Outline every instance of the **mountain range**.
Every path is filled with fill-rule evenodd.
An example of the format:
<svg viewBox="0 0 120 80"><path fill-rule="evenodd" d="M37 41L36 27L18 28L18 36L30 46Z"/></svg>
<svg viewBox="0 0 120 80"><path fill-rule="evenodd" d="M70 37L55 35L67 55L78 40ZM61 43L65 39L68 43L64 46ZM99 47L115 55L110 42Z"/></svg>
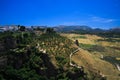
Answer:
<svg viewBox="0 0 120 80"><path fill-rule="evenodd" d="M54 30L58 32L71 32L82 31L96 33L109 32L120 32L120 27L113 28L108 30L97 28L94 29L88 26L83 26L85 25L81 26L78 25L77 27L76 25L70 26L61 25L59 26L54 27Z"/></svg>

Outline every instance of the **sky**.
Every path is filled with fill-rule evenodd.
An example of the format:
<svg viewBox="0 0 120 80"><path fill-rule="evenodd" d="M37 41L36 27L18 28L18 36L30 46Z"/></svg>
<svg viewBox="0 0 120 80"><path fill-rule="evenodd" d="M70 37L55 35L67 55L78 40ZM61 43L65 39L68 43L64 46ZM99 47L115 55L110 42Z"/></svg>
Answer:
<svg viewBox="0 0 120 80"><path fill-rule="evenodd" d="M116 27L120 27L120 0L0 0L0 25L16 25L20 24L21 25L30 26L35 25L33 26L41 25L48 26L67 25L85 25L89 26L93 28L101 28L106 29Z"/></svg>

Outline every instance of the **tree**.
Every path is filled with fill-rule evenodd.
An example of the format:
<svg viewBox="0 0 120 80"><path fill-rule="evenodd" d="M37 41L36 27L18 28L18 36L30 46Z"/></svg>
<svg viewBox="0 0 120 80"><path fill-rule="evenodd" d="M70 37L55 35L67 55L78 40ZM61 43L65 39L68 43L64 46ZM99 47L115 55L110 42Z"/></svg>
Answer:
<svg viewBox="0 0 120 80"><path fill-rule="evenodd" d="M75 43L78 47L79 45L79 41L77 40L76 39Z"/></svg>
<svg viewBox="0 0 120 80"><path fill-rule="evenodd" d="M19 30L21 31L25 31L26 27L25 29L25 26L20 26Z"/></svg>
<svg viewBox="0 0 120 80"><path fill-rule="evenodd" d="M52 28L47 28L46 32L47 30L47 33L55 33L54 29Z"/></svg>

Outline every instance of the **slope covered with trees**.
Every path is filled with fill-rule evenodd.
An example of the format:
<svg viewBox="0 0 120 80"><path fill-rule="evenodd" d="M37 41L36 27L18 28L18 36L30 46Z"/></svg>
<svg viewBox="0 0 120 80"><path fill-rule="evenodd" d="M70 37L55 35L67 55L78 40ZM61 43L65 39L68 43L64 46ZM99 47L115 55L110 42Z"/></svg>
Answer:
<svg viewBox="0 0 120 80"><path fill-rule="evenodd" d="M14 32L8 32L0 33L0 80L59 80L63 79L65 80L88 79L87 76L83 70L72 67L69 64L69 57L70 53L77 49L77 48L74 43L71 40L61 36L53 31L52 29L47 29L45 33L39 34L36 35L35 32L20 31Z"/></svg>

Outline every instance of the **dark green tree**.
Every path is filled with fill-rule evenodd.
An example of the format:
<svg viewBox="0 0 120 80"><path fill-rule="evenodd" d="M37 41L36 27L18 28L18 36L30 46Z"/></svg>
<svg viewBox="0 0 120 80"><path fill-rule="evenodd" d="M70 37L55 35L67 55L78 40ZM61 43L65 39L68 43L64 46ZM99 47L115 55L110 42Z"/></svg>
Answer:
<svg viewBox="0 0 120 80"><path fill-rule="evenodd" d="M25 26L20 26L19 30L21 31L25 31L26 27L25 29Z"/></svg>
<svg viewBox="0 0 120 80"><path fill-rule="evenodd" d="M75 43L78 47L79 45L79 41L77 40L76 39Z"/></svg>

